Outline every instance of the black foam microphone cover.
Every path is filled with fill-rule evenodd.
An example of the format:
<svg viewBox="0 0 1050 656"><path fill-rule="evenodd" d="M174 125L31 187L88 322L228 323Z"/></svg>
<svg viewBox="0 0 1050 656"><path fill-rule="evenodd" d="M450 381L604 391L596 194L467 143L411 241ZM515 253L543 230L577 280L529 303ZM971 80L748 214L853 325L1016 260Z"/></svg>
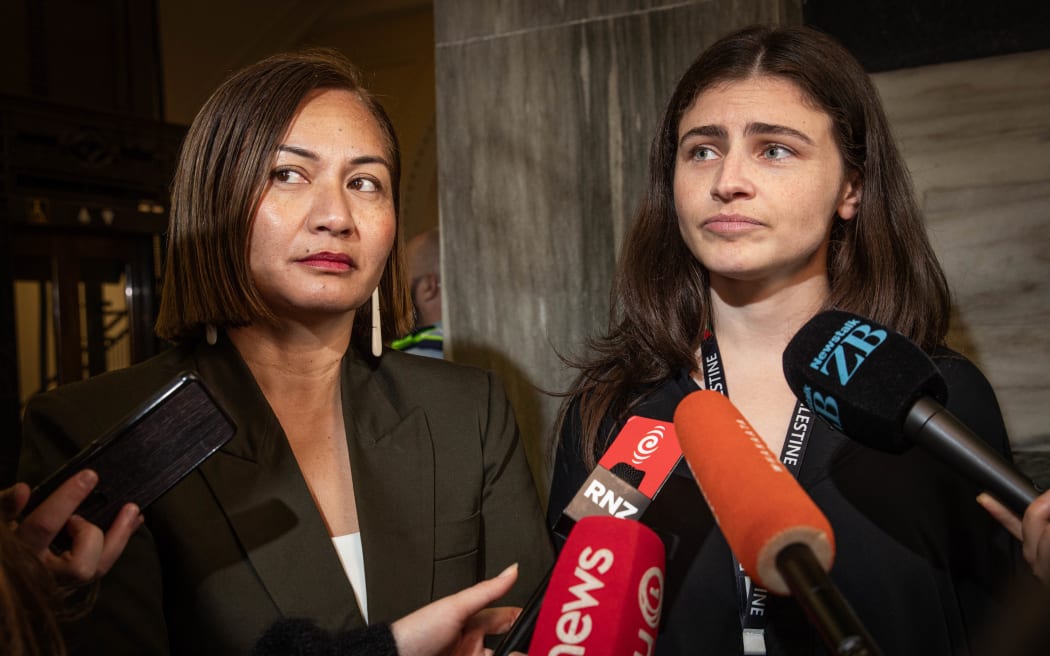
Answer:
<svg viewBox="0 0 1050 656"><path fill-rule="evenodd" d="M639 488L645 475L644 471L636 468L625 462L615 463L610 469L610 472L628 484L635 488Z"/></svg>
<svg viewBox="0 0 1050 656"><path fill-rule="evenodd" d="M898 454L906 450L913 444L901 430L910 410L921 397L929 397L943 404L947 399L946 384L936 365L922 350L905 336L869 319L838 310L820 312L803 326L788 344L783 355L784 374L790 387L808 407L837 429L871 448Z"/></svg>

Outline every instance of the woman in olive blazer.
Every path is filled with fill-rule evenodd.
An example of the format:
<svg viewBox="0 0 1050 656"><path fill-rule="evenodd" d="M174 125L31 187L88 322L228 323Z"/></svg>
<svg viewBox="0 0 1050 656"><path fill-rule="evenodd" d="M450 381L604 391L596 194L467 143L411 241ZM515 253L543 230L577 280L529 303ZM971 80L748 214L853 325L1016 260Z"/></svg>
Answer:
<svg viewBox="0 0 1050 656"><path fill-rule="evenodd" d="M360 534L368 622L389 621L518 563L521 576L505 603L523 603L553 558L512 411L498 382L487 372L383 349L381 343L406 329L409 305L397 225L399 165L396 137L384 111L360 85L351 64L330 50L276 55L233 75L209 99L189 130L176 174L158 334L177 346L140 365L61 388L31 401L26 410L21 478L35 483L153 394L182 369L196 371L238 427L234 438L145 512L146 526L133 537L123 557L103 580L95 610L67 632L73 653L246 653L266 627L280 617L304 617L329 630L364 626L365 619L332 538Z"/></svg>
<svg viewBox="0 0 1050 656"><path fill-rule="evenodd" d="M119 420L180 371L195 370L238 426L234 438L145 512L147 526L133 537L123 556L104 580L94 612L70 630L72 651L139 654L172 653L244 653L267 626L278 617L309 617L331 630L365 625L327 532L280 427L235 348L224 338L212 346L202 341L188 342L140 365L62 387L31 402L25 414L23 478L36 481ZM488 372L384 349L381 359L362 356L351 350L342 363L342 392L348 416L348 437L362 533L370 622L390 621L519 561L520 581L502 603L522 605L549 563L549 551L530 473L523 456L513 415L499 382Z"/></svg>

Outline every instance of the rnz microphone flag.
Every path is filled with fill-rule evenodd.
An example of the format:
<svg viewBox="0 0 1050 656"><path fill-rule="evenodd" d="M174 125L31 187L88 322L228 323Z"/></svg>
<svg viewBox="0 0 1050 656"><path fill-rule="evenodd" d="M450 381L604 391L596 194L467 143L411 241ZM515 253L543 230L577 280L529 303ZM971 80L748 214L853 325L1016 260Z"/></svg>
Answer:
<svg viewBox="0 0 1050 656"><path fill-rule="evenodd" d="M606 516L593 516L580 519L572 529L554 567L528 652L531 656L592 655L627 656L649 656L653 654L662 605L664 584L665 556L663 543L652 530L638 522Z"/></svg>

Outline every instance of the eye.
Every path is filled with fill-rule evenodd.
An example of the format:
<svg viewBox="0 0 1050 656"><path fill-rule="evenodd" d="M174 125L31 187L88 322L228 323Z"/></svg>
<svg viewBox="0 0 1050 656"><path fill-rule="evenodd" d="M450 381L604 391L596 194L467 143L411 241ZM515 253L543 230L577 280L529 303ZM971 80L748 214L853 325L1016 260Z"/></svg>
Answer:
<svg viewBox="0 0 1050 656"><path fill-rule="evenodd" d="M270 177L277 182L298 184L306 181L304 176L300 173L292 169L284 168L274 170Z"/></svg>
<svg viewBox="0 0 1050 656"><path fill-rule="evenodd" d="M792 151L786 147L778 144L771 144L766 146L762 152L763 157L773 160L781 160L793 155Z"/></svg>
<svg viewBox="0 0 1050 656"><path fill-rule="evenodd" d="M381 187L379 183L371 178L363 177L359 177L351 180L349 184L350 188L358 191L371 192L379 191Z"/></svg>
<svg viewBox="0 0 1050 656"><path fill-rule="evenodd" d="M705 145L694 146L690 151L690 159L697 161L707 161L716 159L718 155L715 150Z"/></svg>

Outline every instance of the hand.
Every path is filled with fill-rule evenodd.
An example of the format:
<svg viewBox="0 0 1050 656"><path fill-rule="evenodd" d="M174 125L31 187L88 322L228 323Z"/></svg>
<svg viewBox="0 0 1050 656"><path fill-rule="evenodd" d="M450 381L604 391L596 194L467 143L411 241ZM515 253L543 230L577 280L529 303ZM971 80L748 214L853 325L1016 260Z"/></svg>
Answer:
<svg viewBox="0 0 1050 656"><path fill-rule="evenodd" d="M73 513L98 482L98 475L92 470L82 470L63 483L20 523L15 520L29 499L30 489L24 482L0 491L0 519L9 523L14 534L32 550L61 584L78 584L91 582L99 578L109 570L122 552L130 536L144 522L139 510L134 504L125 504L105 535L100 528ZM54 554L49 547L54 538L64 527L72 539L72 549L59 555Z"/></svg>
<svg viewBox="0 0 1050 656"><path fill-rule="evenodd" d="M391 627L400 656L475 656L492 652L483 648L484 635L503 633L509 629L520 612L518 607L484 608L507 593L517 578L516 563L495 577L476 584L460 592L435 601L393 623Z"/></svg>
<svg viewBox="0 0 1050 656"><path fill-rule="evenodd" d="M1022 542L1024 556L1036 577L1045 584L1050 585L1050 490L1035 499L1027 508L1022 519L1017 516L987 493L981 493L976 500L1016 538Z"/></svg>

